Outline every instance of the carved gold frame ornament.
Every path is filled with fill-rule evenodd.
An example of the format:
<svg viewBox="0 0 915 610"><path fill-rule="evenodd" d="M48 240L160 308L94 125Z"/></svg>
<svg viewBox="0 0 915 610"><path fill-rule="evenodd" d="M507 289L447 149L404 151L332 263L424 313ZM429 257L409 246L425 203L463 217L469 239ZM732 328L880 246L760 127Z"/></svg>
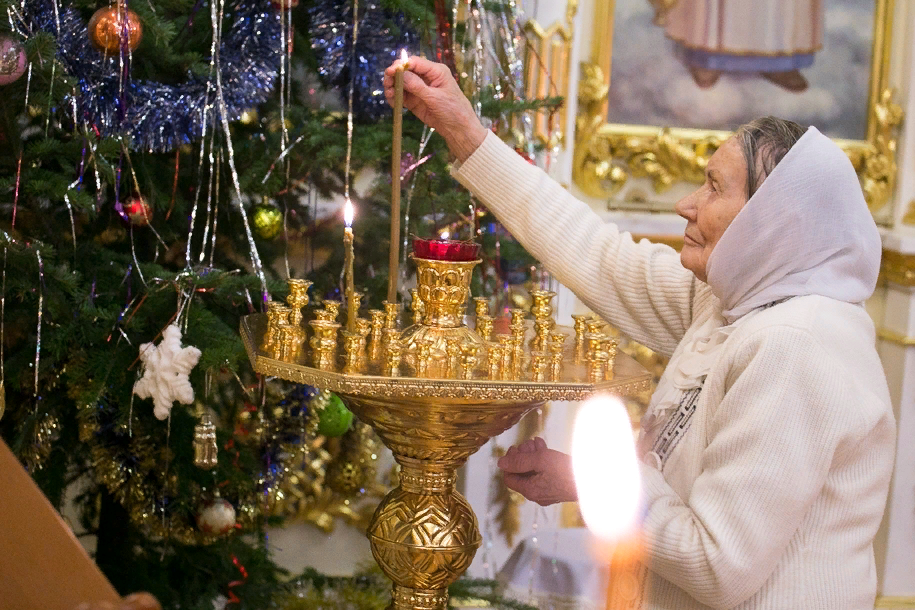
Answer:
<svg viewBox="0 0 915 610"><path fill-rule="evenodd" d="M579 103L573 160L573 180L587 195L608 198L618 193L630 177L650 179L657 193L663 193L678 182L702 183L708 159L732 133L724 131L616 124L606 123L612 53L615 0L596 0L590 62L583 62L579 88ZM893 193L897 171L896 153L898 129L903 119L903 110L893 101L894 91L889 86L889 66L894 0L875 0L874 35L868 107L867 135L865 140L836 140L848 155L859 176L869 209L880 221Z"/></svg>

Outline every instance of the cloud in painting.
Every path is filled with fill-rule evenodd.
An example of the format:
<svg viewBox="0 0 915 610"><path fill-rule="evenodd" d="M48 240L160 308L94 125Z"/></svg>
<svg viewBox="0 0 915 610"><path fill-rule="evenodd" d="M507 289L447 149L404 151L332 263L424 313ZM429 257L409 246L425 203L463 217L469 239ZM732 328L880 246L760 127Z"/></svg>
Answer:
<svg viewBox="0 0 915 610"><path fill-rule="evenodd" d="M646 0L616 0L609 122L687 127L732 129L758 116L773 115L794 120L802 124L813 124L831 136L859 139L864 137L871 53L874 2L870 0L825 0L826 24L823 49L817 53L814 66L803 71L811 86L803 93L790 93L755 75L723 75L716 85L706 91L698 87L681 61L676 57L674 44L665 37L663 29L651 23L653 12Z"/></svg>

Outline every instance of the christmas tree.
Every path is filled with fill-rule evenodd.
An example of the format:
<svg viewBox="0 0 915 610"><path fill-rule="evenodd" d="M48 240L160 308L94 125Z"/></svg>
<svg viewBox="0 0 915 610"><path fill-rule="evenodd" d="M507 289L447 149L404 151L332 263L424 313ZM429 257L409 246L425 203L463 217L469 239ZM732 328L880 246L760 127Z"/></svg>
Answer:
<svg viewBox="0 0 915 610"><path fill-rule="evenodd" d="M0 379L5 405L0 431L56 507L74 487L83 528L97 537L96 562L120 592L151 591L168 607L209 608L220 598L243 608L267 607L286 575L270 560L262 531L279 513L320 514L325 519L341 501L371 494L379 476L369 456L377 445L366 427L354 423L339 398L315 388L285 386L253 375L237 331L240 317L286 297L286 278L309 279L311 299L339 299L343 249L339 196L346 194L356 203L356 275L364 306L381 307L387 276L392 115L381 92L382 71L404 50L436 57L456 72L480 111L527 156L535 149L523 112L556 106L559 100L525 100L519 95L522 60L516 8L513 3L446 3L442 0L336 1L260 0L126 0L105 7L86 0L0 0L8 19L0 31L0 247ZM488 247L481 288L497 297L506 281L500 232L486 229L491 220L449 176L445 143L410 116L405 118L401 184L404 195L403 235L448 233L455 238L481 238Z"/></svg>

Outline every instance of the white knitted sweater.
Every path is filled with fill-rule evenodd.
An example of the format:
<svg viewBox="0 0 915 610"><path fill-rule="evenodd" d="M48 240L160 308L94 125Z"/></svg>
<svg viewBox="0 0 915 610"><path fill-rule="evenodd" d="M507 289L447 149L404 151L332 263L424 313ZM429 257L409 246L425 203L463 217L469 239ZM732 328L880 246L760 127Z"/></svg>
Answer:
<svg viewBox="0 0 915 610"><path fill-rule="evenodd" d="M688 427L660 470L650 465L641 465L646 508L643 530L649 571L640 608L687 610L713 608L808 610L873 609L876 579L872 542L883 514L895 452L895 424L884 374L876 352L874 326L862 307L819 296L802 296L747 315L728 337L721 356L708 374ZM677 253L667 246L633 242L631 236L604 222L589 208L491 134L454 175L497 215L513 235L565 285L593 310L635 340L672 358L668 370L677 365L678 347L712 316L721 316L720 303L707 286L681 265Z"/></svg>

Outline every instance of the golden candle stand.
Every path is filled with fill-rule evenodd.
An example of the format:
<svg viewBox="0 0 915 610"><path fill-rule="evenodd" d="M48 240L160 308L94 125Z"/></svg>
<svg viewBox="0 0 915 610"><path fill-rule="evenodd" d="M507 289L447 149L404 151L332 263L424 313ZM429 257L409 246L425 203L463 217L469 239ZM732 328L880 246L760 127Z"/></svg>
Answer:
<svg viewBox="0 0 915 610"><path fill-rule="evenodd" d="M600 391L629 396L649 389L650 373L625 354L616 352L616 343L602 332L603 324L590 319L578 319L575 341L566 341L571 330L552 323L549 291L534 291L534 321L526 321L524 310L512 310L511 319L490 317L485 301L476 298L475 311L482 336L463 323L472 270L480 261L453 262L413 258L417 267L418 287L412 309L421 322L399 331L400 312L396 304L385 303L385 310L372 310L362 333L340 332L338 302L328 302L306 322L300 311L308 303L306 280L290 280L289 308L273 302L266 313L243 317L240 332L256 372L337 392L360 419L374 428L401 467L400 484L383 499L372 518L368 533L374 558L394 584L390 610L439 610L447 607L447 589L469 566L482 541L476 517L466 499L455 490L456 470L489 439L516 424L524 414L550 400L580 400Z"/></svg>

